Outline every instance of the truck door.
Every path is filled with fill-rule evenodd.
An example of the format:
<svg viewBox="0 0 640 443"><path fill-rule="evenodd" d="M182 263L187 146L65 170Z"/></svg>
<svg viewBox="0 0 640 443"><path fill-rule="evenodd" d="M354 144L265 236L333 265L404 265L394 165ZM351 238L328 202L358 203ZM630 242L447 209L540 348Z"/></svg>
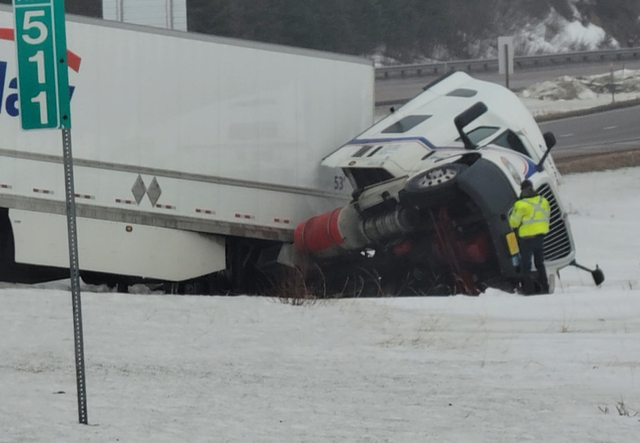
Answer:
<svg viewBox="0 0 640 443"><path fill-rule="evenodd" d="M530 150L525 147L525 145L519 136L515 132L508 130L502 133L490 143L507 148L534 159L538 159L539 155L534 152L530 152Z"/></svg>
<svg viewBox="0 0 640 443"><path fill-rule="evenodd" d="M472 130L467 134L470 140L475 144L481 146L488 144L494 144L517 152L532 158L536 158L539 156L527 149L527 145L513 130L502 130L503 128L491 126L482 126Z"/></svg>

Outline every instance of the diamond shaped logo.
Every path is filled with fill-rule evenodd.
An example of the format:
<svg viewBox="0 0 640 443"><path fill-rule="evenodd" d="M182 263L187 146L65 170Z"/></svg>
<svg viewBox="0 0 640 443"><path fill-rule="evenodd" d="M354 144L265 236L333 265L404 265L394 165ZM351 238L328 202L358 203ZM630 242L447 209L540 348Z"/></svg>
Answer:
<svg viewBox="0 0 640 443"><path fill-rule="evenodd" d="M147 190L147 194L151 202L152 206L155 206L160 197L162 193L162 191L160 187L156 178L155 176Z"/></svg>
<svg viewBox="0 0 640 443"><path fill-rule="evenodd" d="M131 190L138 205L139 205L147 190L143 180L141 176L139 174Z"/></svg>

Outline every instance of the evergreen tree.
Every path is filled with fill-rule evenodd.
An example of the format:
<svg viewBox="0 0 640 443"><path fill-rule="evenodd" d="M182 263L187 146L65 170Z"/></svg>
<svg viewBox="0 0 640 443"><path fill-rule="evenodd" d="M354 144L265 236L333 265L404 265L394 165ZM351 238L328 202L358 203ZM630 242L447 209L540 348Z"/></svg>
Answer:
<svg viewBox="0 0 640 443"><path fill-rule="evenodd" d="M231 28L231 5L234 0L187 0L187 26L190 31L204 33L213 34L221 36L233 36Z"/></svg>
<svg viewBox="0 0 640 443"><path fill-rule="evenodd" d="M98 18L102 18L102 0L65 0L65 10L67 13L80 15ZM7 4L12 4L12 0L0 0L0 3Z"/></svg>
<svg viewBox="0 0 640 443"><path fill-rule="evenodd" d="M590 10L594 14L589 18L598 23L609 33L614 36L623 47L627 46L631 47L640 46L640 2L636 1L618 0L596 0Z"/></svg>

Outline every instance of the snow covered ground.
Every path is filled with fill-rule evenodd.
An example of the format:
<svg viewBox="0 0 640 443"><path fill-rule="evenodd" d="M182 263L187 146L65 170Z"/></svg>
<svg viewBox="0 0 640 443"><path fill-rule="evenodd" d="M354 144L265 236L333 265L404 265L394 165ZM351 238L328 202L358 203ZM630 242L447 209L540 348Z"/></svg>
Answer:
<svg viewBox="0 0 640 443"><path fill-rule="evenodd" d="M83 292L89 426L78 425L71 307L69 291L5 285L0 291L0 442L404 442L632 442L640 433L640 348L640 168L566 176L565 191L580 262L591 267L598 263L608 278L601 288L594 287L589 274L575 269L563 270L554 295L527 297L491 291L476 297L353 299L294 306L267 298L235 297L195 297Z"/></svg>
<svg viewBox="0 0 640 443"><path fill-rule="evenodd" d="M549 114L558 114L597 107L634 100L640 99L640 70L623 69L617 71L595 75L577 77L563 76L553 80L534 84L517 94L534 116Z"/></svg>

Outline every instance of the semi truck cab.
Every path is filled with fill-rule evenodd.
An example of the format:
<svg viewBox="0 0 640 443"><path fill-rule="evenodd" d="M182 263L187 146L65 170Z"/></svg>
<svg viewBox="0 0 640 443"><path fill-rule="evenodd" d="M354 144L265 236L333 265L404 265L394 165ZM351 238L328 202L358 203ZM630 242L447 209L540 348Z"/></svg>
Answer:
<svg viewBox="0 0 640 443"><path fill-rule="evenodd" d="M355 267L369 270L390 288L409 288L420 293L438 292L476 294L492 287L512 292L517 290L522 274L517 240L508 223L509 212L520 192L520 183L527 178L549 200L551 207L551 231L545 241L546 264L550 274L571 263L575 254L574 244L558 191L560 177L549 153L556 141L551 133L543 135L528 111L513 93L501 86L473 79L458 71L428 86L423 93L324 159L323 166L342 169L354 189L351 202L346 206L299 223L294 242L299 252L335 273Z"/></svg>

